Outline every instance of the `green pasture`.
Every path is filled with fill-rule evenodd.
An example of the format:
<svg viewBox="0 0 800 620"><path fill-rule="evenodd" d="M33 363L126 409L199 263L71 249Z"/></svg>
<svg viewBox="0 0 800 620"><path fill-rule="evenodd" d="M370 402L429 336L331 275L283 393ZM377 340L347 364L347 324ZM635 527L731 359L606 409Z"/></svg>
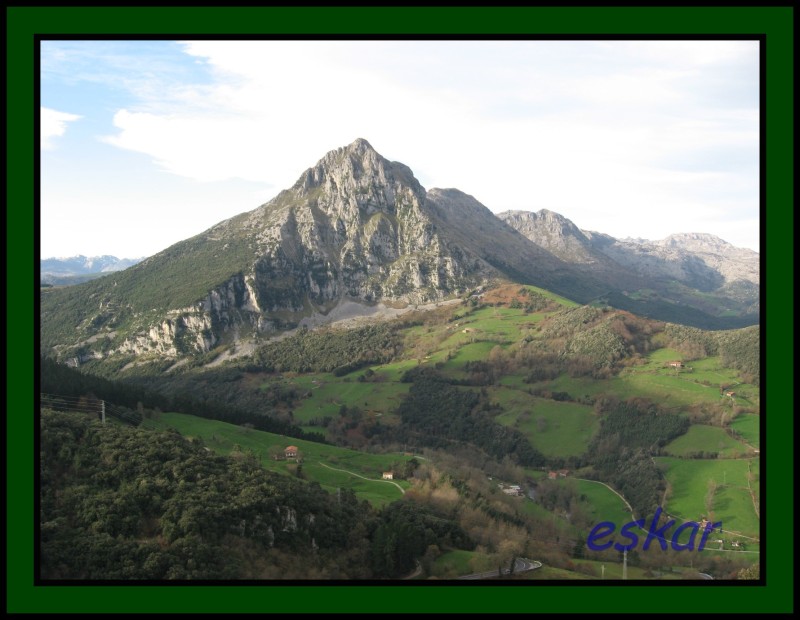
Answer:
<svg viewBox="0 0 800 620"><path fill-rule="evenodd" d="M516 428L526 435L533 445L547 456L562 456L579 455L585 452L589 441L598 427L599 422L591 407L578 403L551 400L532 396L526 392L504 387L488 388L493 402L501 405L506 410L495 419L499 423Z"/></svg>
<svg viewBox="0 0 800 620"><path fill-rule="evenodd" d="M540 568L523 574L523 578L534 580L585 580L594 578L585 574L549 566L544 565Z"/></svg>
<svg viewBox="0 0 800 620"><path fill-rule="evenodd" d="M732 438L723 428L704 425L691 425L686 434L680 436L664 447L664 451L671 456L684 457L692 453L705 452L715 453L724 458L734 458L748 455L751 451L742 443Z"/></svg>
<svg viewBox="0 0 800 620"><path fill-rule="evenodd" d="M444 362L442 369L446 374L455 378L461 378L467 374L463 369L465 364L469 362L482 361L488 359L490 351L496 346L498 346L496 342L476 342L462 345L451 359Z"/></svg>
<svg viewBox="0 0 800 620"><path fill-rule="evenodd" d="M757 502L760 502L759 479L760 481L760 464L758 459L752 459L748 461L750 467L751 481L751 488L756 498Z"/></svg>
<svg viewBox="0 0 800 620"><path fill-rule="evenodd" d="M556 302L561 305L569 308L574 307L578 307L580 304L544 289L542 289L532 285L524 285L525 289L538 293L543 296Z"/></svg>
<svg viewBox="0 0 800 620"><path fill-rule="evenodd" d="M667 499L665 509L669 514L686 520L697 521L706 514L706 499L709 489L709 481L713 480L718 487L714 496L712 508L715 521L721 521L723 529L741 533L750 536L758 536L758 522L749 493L747 477L748 471L748 459L681 459L673 457L656 457L656 462L664 469L666 478L673 491Z"/></svg>
<svg viewBox="0 0 800 620"><path fill-rule="evenodd" d="M738 532L747 536L759 537L759 520L755 512L751 496L746 487L725 487L717 491L714 498L714 513L716 521L721 521L723 530L734 532ZM736 520L729 519L726 523L725 517L727 514L737 515Z"/></svg>
<svg viewBox="0 0 800 620"><path fill-rule="evenodd" d="M541 382L535 385L549 390L566 392L574 397L593 396L600 394L612 394L624 399L635 397L644 397L668 407L684 407L701 403L713 404L720 403L719 384L707 386L696 382L685 373L676 374L665 370L648 370L644 367L624 369L618 376L602 381L598 381L585 377L571 377L564 374L551 381ZM729 374L731 382L734 376L732 370Z"/></svg>
<svg viewBox="0 0 800 620"><path fill-rule="evenodd" d="M518 390L526 390L526 391L530 388L530 384L525 383L523 375L506 375L501 377L499 383L500 385Z"/></svg>
<svg viewBox="0 0 800 620"><path fill-rule="evenodd" d="M419 364L416 359L407 359L373 367L373 370L383 378L390 382L400 382L404 374L409 370L418 366Z"/></svg>
<svg viewBox="0 0 800 620"><path fill-rule="evenodd" d="M491 340L495 342L512 342L520 338L521 330L531 327L542 318L525 314L523 310L500 307L485 307L471 313L468 318L459 323L460 333L465 336ZM464 334L462 329L469 329L470 333Z"/></svg>
<svg viewBox="0 0 800 620"><path fill-rule="evenodd" d="M590 575L596 579L615 580L621 580L623 576L623 564L613 562L596 560L580 559L573 559L572 562L576 567L583 567ZM649 571L646 569L628 564L627 569L627 579L681 579L681 573ZM584 553L591 554L591 549Z"/></svg>
<svg viewBox="0 0 800 620"><path fill-rule="evenodd" d="M294 420L301 423L326 416L337 417L342 404L349 408L358 407L366 415L386 415L392 413L399 405L403 397L409 390L411 384L385 381L344 381L338 378L327 381L319 381L310 391L310 396L304 398L294 410Z"/></svg>
<svg viewBox="0 0 800 620"><path fill-rule="evenodd" d="M474 551L462 550L452 550L444 553L435 560L431 568L431 575L440 578L452 578L464 575L496 569L496 565L492 566L493 560L485 554Z"/></svg>
<svg viewBox="0 0 800 620"><path fill-rule="evenodd" d="M222 454L230 455L237 444L243 453L251 452L266 469L289 475L295 475L296 465L292 460L274 461L271 456L270 447L276 446L282 448L291 445L298 447L302 457L302 472L305 479L315 481L328 490L334 493L338 487L352 489L360 499L365 499L378 506L400 499L402 492L396 485L380 479L383 472L391 469L393 465L407 461L413 457L396 454L369 454L344 448L297 439L222 422L179 413L161 413L158 417L146 420L146 426L158 429L174 429L186 437L199 437L209 449ZM402 480L395 480L400 487L409 488L411 484ZM354 475L358 474L367 478L379 480L365 480ZM342 469L353 473L340 472L330 468Z"/></svg>
<svg viewBox="0 0 800 620"><path fill-rule="evenodd" d="M665 347L654 351L647 356L648 364L652 366L658 366L663 367L668 362L677 360L682 362L683 356L678 351Z"/></svg>
<svg viewBox="0 0 800 620"><path fill-rule="evenodd" d="M736 431L744 440L758 450L760 445L760 428L759 426L760 418L758 414L745 414L737 416L729 426Z"/></svg>
<svg viewBox="0 0 800 620"><path fill-rule="evenodd" d="M584 504L585 509L589 511L592 516L592 522L596 524L604 521L611 521L619 527L632 520L632 516L622 499L601 483L587 480L576 480L579 492Z"/></svg>

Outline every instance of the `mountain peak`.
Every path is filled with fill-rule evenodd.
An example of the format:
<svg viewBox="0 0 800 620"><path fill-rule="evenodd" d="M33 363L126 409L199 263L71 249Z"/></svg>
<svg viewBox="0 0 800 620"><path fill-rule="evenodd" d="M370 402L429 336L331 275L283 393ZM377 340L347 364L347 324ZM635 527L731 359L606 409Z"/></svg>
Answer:
<svg viewBox="0 0 800 620"><path fill-rule="evenodd" d="M694 247L703 246L711 248L730 246L728 242L712 234L706 233L681 233L670 235L661 241L655 242L660 245L670 247Z"/></svg>
<svg viewBox="0 0 800 620"><path fill-rule="evenodd" d="M352 152L369 150L373 151L375 150L369 142L365 139L361 138L358 138L345 148L347 150Z"/></svg>
<svg viewBox="0 0 800 620"><path fill-rule="evenodd" d="M394 203L397 192L407 189L416 195L418 199L423 199L425 192L409 168L402 163L389 161L377 152L368 141L362 138L358 138L350 144L330 151L319 160L316 165L304 172L292 188L296 192L307 195L317 193L322 187L329 196L337 196L342 203L363 206L369 202Z"/></svg>
<svg viewBox="0 0 800 620"><path fill-rule="evenodd" d="M563 260L572 263L592 263L597 262L598 258L592 250L588 238L572 221L560 214L548 209L541 209L537 212L525 211L509 211L496 215L536 244L552 253Z"/></svg>

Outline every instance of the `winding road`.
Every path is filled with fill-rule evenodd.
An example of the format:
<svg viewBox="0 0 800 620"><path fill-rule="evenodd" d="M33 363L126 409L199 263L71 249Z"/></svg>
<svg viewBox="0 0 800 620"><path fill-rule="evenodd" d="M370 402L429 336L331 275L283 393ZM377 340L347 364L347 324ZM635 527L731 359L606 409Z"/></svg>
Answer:
<svg viewBox="0 0 800 620"><path fill-rule="evenodd" d="M542 563L538 561L533 561L526 558L515 558L514 569L514 574L517 574L537 569L542 567ZM501 577L500 569L496 570L462 576L455 578L459 580L477 580ZM503 575L510 575L510 569L506 568L501 571Z"/></svg>
<svg viewBox="0 0 800 620"><path fill-rule="evenodd" d="M320 465L329 469L346 473L369 481L384 482L392 484L400 490L402 494L405 494L405 490L397 483L393 481L389 480L379 479L374 479L368 478L357 473L346 470L332 467L322 462L319 462Z"/></svg>

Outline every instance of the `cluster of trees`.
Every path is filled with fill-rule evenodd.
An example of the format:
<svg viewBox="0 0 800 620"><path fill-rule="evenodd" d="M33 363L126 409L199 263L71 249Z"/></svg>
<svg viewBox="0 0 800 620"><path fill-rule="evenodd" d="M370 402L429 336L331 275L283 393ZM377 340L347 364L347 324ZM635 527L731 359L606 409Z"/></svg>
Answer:
<svg viewBox="0 0 800 620"><path fill-rule="evenodd" d="M716 339L713 333L694 327L678 324L666 323L664 331L667 341L667 346L680 352L685 362L689 361L715 355L718 353L718 347Z"/></svg>
<svg viewBox="0 0 800 620"><path fill-rule="evenodd" d="M590 306L579 306L560 311L551 316L542 329L542 335L546 338L556 338L567 337L584 330L593 325L603 316L604 310Z"/></svg>
<svg viewBox="0 0 800 620"><path fill-rule="evenodd" d="M595 405L595 412L601 415L601 426L596 438L597 442L616 436L620 445L631 448L642 447L653 451L665 445L675 438L688 432L690 421L682 415L664 410L657 405L645 399L636 397L625 400L619 400L613 397L596 398Z"/></svg>
<svg viewBox="0 0 800 620"><path fill-rule="evenodd" d="M725 330L741 328L751 324L758 319L757 314L744 314L740 316L715 316L685 303L678 303L672 302L658 296L636 299L625 295L620 291L609 291L606 296L606 302L616 308L622 309L644 317L659 317L660 320L692 325L705 330Z"/></svg>
<svg viewBox="0 0 800 620"><path fill-rule="evenodd" d="M680 352L685 360L689 360L718 355L723 365L738 370L745 382L758 385L760 381L760 329L758 325L736 329L711 332L676 324L667 324L664 329L668 345Z"/></svg>
<svg viewBox="0 0 800 620"><path fill-rule="evenodd" d="M737 369L742 375L743 381L757 385L760 385L760 326L754 326L747 328L719 333L717 337L719 345L719 352L722 364L728 367Z"/></svg>
<svg viewBox="0 0 800 620"><path fill-rule="evenodd" d="M80 397L92 393L95 397L113 402L118 405L137 409L140 403L149 408L167 408L170 400L164 396L141 387L88 374L60 363L50 358L41 357L40 362L40 391L44 393L72 397Z"/></svg>
<svg viewBox="0 0 800 620"><path fill-rule="evenodd" d="M410 573L415 567L416 560L424 555L430 546L473 549L475 544L457 523L434 513L430 509L408 502L393 502L380 513L380 523L375 532L371 549L372 570L375 574L396 577Z"/></svg>
<svg viewBox="0 0 800 620"><path fill-rule="evenodd" d="M228 386L221 388L241 398L243 393L228 381L214 382L194 382L190 386L182 383L187 379L164 377L161 381L131 380L127 382L114 381L84 373L46 358L41 358L40 384L42 392L55 395L77 397L88 395L111 402L116 405L138 410L144 407L152 410L175 411L206 418L219 420L239 425L248 423L259 430L325 443L323 435L313 432L306 432L302 428L272 414L268 401L263 398L257 399L257 407L251 407L237 399L232 405L213 397L219 395L219 390L214 389L214 385Z"/></svg>
<svg viewBox="0 0 800 620"><path fill-rule="evenodd" d="M661 500L666 484L661 473L653 461L649 452L642 448L618 447L614 453L605 452L592 456L591 463L598 479L608 483L618 490L629 502L637 518L649 517L654 513Z"/></svg>
<svg viewBox="0 0 800 620"><path fill-rule="evenodd" d="M611 484L627 498L638 518L653 514L661 499L666 484L652 457L660 448L689 429L689 420L680 415L662 410L655 405L643 399L633 398L626 401L620 401L614 398L597 398L594 409L602 415L600 426L587 451L584 464L591 465L597 478Z"/></svg>
<svg viewBox="0 0 800 620"><path fill-rule="evenodd" d="M347 330L321 329L312 331L302 327L295 335L278 342L269 343L259 348L247 362L243 362L244 369L251 371L335 372L342 367L338 374L345 374L368 364L384 363L392 360L401 350L401 342L393 325L383 323Z"/></svg>
<svg viewBox="0 0 800 620"><path fill-rule="evenodd" d="M451 519L406 500L379 513L347 489L333 496L317 485L263 470L256 459L243 454L229 457L213 455L199 443L174 434L99 423L84 415L43 410L40 419L40 575L45 579L158 580L300 578L385 578L399 575L434 542L472 548L472 542Z"/></svg>
<svg viewBox="0 0 800 620"><path fill-rule="evenodd" d="M417 367L404 374L403 381L414 383L398 409L401 419L400 434L419 444L434 447L445 446L452 442L468 443L482 450L499 461L507 455L523 466L538 466L544 463L544 456L535 449L521 432L498 424L492 419L497 409L483 395L474 391L453 386L446 377L431 369Z"/></svg>
<svg viewBox="0 0 800 620"><path fill-rule="evenodd" d="M533 290L524 287L519 289L518 294L523 297L523 301L518 298L513 300L509 303L509 307L516 309L523 308L528 313L539 311L552 308L555 304L552 300Z"/></svg>
<svg viewBox="0 0 800 620"><path fill-rule="evenodd" d="M628 353L625 343L618 333L611 329L609 323L602 323L577 332L566 342L565 353L570 356L576 356L591 360L592 364L597 367L612 365Z"/></svg>

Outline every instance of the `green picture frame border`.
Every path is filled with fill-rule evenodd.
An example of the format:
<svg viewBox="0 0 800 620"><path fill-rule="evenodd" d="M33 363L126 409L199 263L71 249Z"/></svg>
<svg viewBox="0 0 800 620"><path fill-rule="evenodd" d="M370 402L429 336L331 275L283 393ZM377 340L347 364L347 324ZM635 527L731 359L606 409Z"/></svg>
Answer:
<svg viewBox="0 0 800 620"><path fill-rule="evenodd" d="M7 613L300 613L499 613L623 612L657 613L704 612L755 613L793 611L793 258L793 6L749 7L704 6L614 7L589 6L464 8L438 7L95 7L7 6L7 369ZM591 585L545 582L459 586L442 584L334 585L34 585L34 435L36 427L34 374L29 370L36 367L38 228L35 111L37 38L53 35L119 38L143 35L162 38L269 36L409 36L505 36L562 38L629 37L764 36L765 46L765 107L761 217L763 366L762 371L762 414L768 420L762 444L765 485L762 514L768 531L762 567L765 583L711 583L662 586L637 583Z"/></svg>

